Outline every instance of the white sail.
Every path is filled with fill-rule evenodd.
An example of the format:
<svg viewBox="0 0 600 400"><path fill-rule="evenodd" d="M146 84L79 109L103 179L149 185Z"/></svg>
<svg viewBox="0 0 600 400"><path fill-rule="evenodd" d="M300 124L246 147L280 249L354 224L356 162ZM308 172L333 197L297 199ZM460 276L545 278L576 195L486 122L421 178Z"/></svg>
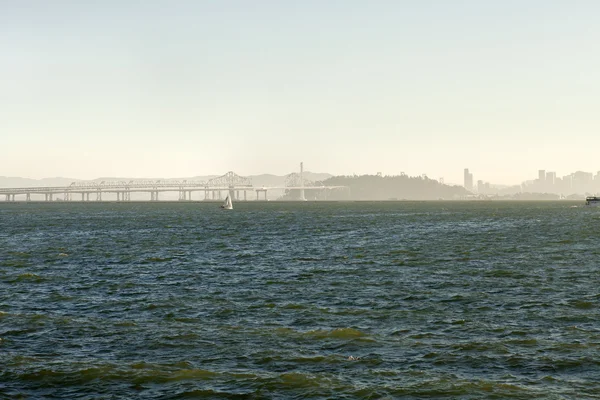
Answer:
<svg viewBox="0 0 600 400"><path fill-rule="evenodd" d="M229 210L233 209L232 201L229 195L227 195L227 196L224 203L221 207L221 208Z"/></svg>

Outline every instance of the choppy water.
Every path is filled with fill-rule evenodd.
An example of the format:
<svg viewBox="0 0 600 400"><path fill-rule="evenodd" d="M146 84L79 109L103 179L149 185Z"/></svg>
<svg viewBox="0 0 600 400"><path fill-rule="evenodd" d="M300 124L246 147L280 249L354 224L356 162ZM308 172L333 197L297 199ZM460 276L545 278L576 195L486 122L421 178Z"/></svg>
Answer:
<svg viewBox="0 0 600 400"><path fill-rule="evenodd" d="M388 203L237 203L235 211L222 211L214 204L0 204L0 398L280 398L463 398L467 399L600 398L600 208L571 207L574 203L502 203L401 202Z"/></svg>

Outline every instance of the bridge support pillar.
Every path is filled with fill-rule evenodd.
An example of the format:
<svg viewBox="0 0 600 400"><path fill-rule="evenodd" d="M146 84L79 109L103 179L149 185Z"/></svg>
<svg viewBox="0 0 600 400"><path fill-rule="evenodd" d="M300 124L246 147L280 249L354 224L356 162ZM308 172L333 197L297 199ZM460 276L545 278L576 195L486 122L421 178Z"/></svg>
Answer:
<svg viewBox="0 0 600 400"><path fill-rule="evenodd" d="M179 196L179 200L182 201L186 201L191 200L191 191L180 189Z"/></svg>
<svg viewBox="0 0 600 400"><path fill-rule="evenodd" d="M32 194L28 193L26 195L26 201L29 202L31 201L31 195Z"/></svg>
<svg viewBox="0 0 600 400"><path fill-rule="evenodd" d="M244 201L247 201L247 192L248 191L244 190Z"/></svg>
<svg viewBox="0 0 600 400"><path fill-rule="evenodd" d="M268 200L267 199L267 190L265 189L259 189L257 190L256 191L256 199L257 201L260 200L260 195L259 197L260 192L263 192L264 196L264 201Z"/></svg>

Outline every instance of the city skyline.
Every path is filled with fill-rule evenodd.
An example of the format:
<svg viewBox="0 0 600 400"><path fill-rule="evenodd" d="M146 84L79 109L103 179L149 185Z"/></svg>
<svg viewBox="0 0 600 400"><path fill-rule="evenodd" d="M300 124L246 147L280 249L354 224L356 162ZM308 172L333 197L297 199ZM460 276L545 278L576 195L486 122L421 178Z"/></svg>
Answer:
<svg viewBox="0 0 600 400"><path fill-rule="evenodd" d="M511 184L525 180L541 164L558 171L594 170L599 138L600 54L596 51L600 30L595 17L600 13L600 2L583 1L575 5L563 1L449 2L434 0L427 2L334 2L228 1L213 3L181 0L176 6L161 0L141 4L111 0L100 3L34 2L5 2L0 5L0 44L3 50L0 74L5 84L0 92L0 127L3 147L0 175L29 177L66 176L84 180L100 176L192 176L200 171L215 173L232 169L246 176L267 171L277 174L289 173L301 158L310 168L338 175L372 173L422 175L460 184L465 164L492 183Z"/></svg>
<svg viewBox="0 0 600 400"><path fill-rule="evenodd" d="M525 180L520 183L511 186L520 186L522 192L563 194L576 193L595 193L600 192L600 169L595 172L580 171L574 171L565 175L560 176L554 171L550 171L539 169L537 178L529 179ZM493 182L482 179L475 180L472 172L465 168L464 173L463 187L469 190L482 194L496 194L501 186L511 187L507 185L498 185Z"/></svg>
<svg viewBox="0 0 600 400"><path fill-rule="evenodd" d="M387 174L380 171L369 172L362 174L348 173L336 175L325 171L317 171L304 170L305 174L311 175L312 179L319 177L350 176L358 175L384 176L391 177L405 175L409 177L425 177L452 186L461 186L472 192L481 193L480 189L483 184L486 191L519 186L537 191L544 189L555 189L566 188L565 183L569 180L569 185L590 184L600 190L600 168L594 172L577 170L562 175L554 171L537 169L537 179L530 173L529 178L521 181L505 184L492 181L474 171L469 168L463 168L463 182L449 181L443 177L435 177L426 173L420 174L408 174L403 171L393 174ZM69 176L33 178L21 176L6 176L0 175L0 186L2 179L8 180L14 179L38 181L51 180L63 180L84 181L130 179L157 179L161 180L180 179L193 179L198 178L209 179L223 175L225 171L220 173L204 173L185 176L168 176L164 175L143 177L123 175L90 177L82 179ZM267 171L255 174L240 174L240 176L254 177L269 176L281 178L293 174L298 174L298 165L295 170L291 170L285 174L272 173ZM238 172L229 170L234 173Z"/></svg>

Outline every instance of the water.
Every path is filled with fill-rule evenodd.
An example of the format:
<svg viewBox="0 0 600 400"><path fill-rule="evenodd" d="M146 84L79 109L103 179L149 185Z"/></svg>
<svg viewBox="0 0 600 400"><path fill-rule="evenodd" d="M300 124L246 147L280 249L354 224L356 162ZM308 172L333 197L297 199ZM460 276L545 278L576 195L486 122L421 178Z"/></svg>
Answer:
<svg viewBox="0 0 600 400"><path fill-rule="evenodd" d="M0 398L238 398L243 399L334 398L561 399L600 398L600 229L600 208L570 207L578 203L426 202L388 203L236 203L233 211L221 211L216 204L143 203L115 204L0 204Z"/></svg>

